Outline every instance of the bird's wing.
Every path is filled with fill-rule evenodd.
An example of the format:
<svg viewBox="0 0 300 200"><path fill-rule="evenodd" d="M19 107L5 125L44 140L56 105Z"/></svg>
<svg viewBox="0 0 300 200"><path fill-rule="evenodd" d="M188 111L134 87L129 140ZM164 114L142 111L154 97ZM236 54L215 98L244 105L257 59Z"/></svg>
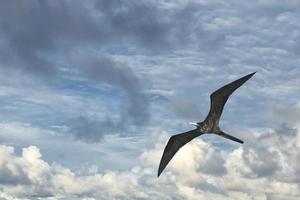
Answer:
<svg viewBox="0 0 300 200"><path fill-rule="evenodd" d="M255 72L245 76L226 85L217 90L210 95L211 103L210 110L205 120L206 121L211 120L216 123L218 123L219 120L223 110L225 104L230 95L238 88L242 85L256 73L257 72Z"/></svg>
<svg viewBox="0 0 300 200"><path fill-rule="evenodd" d="M160 163L158 171L158 178L162 172L165 168L172 158L180 148L190 141L196 137L200 135L198 129L195 129L190 131L175 135L171 136L164 150Z"/></svg>

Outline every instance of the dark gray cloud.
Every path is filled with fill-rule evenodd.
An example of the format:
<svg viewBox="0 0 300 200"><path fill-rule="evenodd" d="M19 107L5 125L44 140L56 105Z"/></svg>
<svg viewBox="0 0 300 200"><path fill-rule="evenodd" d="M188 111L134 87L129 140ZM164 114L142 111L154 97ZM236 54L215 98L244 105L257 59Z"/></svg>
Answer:
<svg viewBox="0 0 300 200"><path fill-rule="evenodd" d="M61 81L65 78L75 74L69 74L80 65L78 77L112 85L122 90L127 98L126 102L121 102L121 110L118 122L111 123L110 114L108 114L107 120L100 123L106 128L96 128L93 121L86 116L84 120L80 120L83 128L89 125L95 130L84 134L79 127L75 133L79 138L84 136L101 138L102 133L91 136L91 132L112 132L108 130L118 130L125 127L129 124L139 126L146 124L149 117L148 110L148 102L143 90L143 85L133 70L120 62L116 63L107 58L97 55L91 55L88 50L82 55L84 63L79 64L65 58L75 49L93 49L117 51L124 48L132 49L136 52L155 54L189 47L205 51L218 47L225 37L216 32L204 30L198 19L202 7L195 3L172 8L161 7L153 2L144 2L116 0L108 1L104 0L90 1L89 2L60 0L49 1L45 0L24 2L14 0L7 2L0 2L0 64L2 74L15 73L19 76L32 76L53 81ZM64 63L63 67L58 63Z"/></svg>
<svg viewBox="0 0 300 200"><path fill-rule="evenodd" d="M180 7L171 9L164 8L149 2L126 1L120 0L115 0L111 1L96 1L96 7L100 12L105 26L110 32L110 36L115 40L135 45L140 51L144 50L148 53L154 53L169 52L175 50L181 50L181 48L194 47L201 51L205 51L214 49L220 45L224 39L224 35L216 32L205 30L199 21L200 13L206 9L195 3L189 3Z"/></svg>
<svg viewBox="0 0 300 200"><path fill-rule="evenodd" d="M103 121L99 121L94 119L90 119L89 117L85 116L80 116L77 118L75 118L68 121L67 124L70 128L67 132L71 134L77 139L79 139L88 142L100 142L103 137L103 135L110 133L117 130L115 124L109 119Z"/></svg>
<svg viewBox="0 0 300 200"><path fill-rule="evenodd" d="M147 4L134 1L113 0L113 1L96 1L96 7L100 12L103 19L105 25L111 32L110 36L112 36L116 39L120 41L129 42L136 42L136 44L145 49L153 49L158 50L162 48L164 49L170 47L171 45L168 40L167 36L170 31L170 24L168 21L168 15L160 10L154 5Z"/></svg>
<svg viewBox="0 0 300 200"><path fill-rule="evenodd" d="M63 42L67 43L72 42L81 38L85 41L93 41L97 39L101 29L98 28L94 20L91 19L85 6L79 2L72 4L72 5L65 1L35 1L27 2L9 1L9 2L0 2L0 10L1 16L0 25L1 29L0 38L6 42L3 46L6 52L1 59L5 61L2 65L2 67L15 69L48 77L57 73L57 67L55 64L55 60L51 60L50 57L57 49L59 43ZM68 41L64 39L69 38Z"/></svg>
<svg viewBox="0 0 300 200"><path fill-rule="evenodd" d="M93 2L67 1L48 1L44 0L27 2L20 2L13 0L12 1L0 3L0 38L2 42L0 46L1 52L2 67L7 68L11 68L38 74L42 74L47 77L57 73L57 68L54 57L56 53L64 53L67 47L82 46L92 46L98 48L102 48L107 45L119 46L123 44L129 47L133 47L153 53L163 50L168 50L185 47L192 45L200 46L200 49L212 48L221 43L223 37L216 33L203 30L197 19L200 6L196 4L188 5L182 8L171 9L163 9L152 3L116 0L110 1L101 0Z"/></svg>
<svg viewBox="0 0 300 200"><path fill-rule="evenodd" d="M143 90L143 84L140 79L129 67L124 64L115 61L108 57L103 57L95 59L91 58L87 59L84 57L77 59L79 65L78 72L82 77L86 77L90 80L105 83L113 86L121 90L124 94L124 98L120 97L119 110L121 110L117 119L111 116L116 113L105 113L106 118L101 121L97 120L96 117L90 116L82 116L76 119L70 121L71 131L78 138L96 142L100 140L104 134L114 133L118 133L122 134L124 132L131 126L140 127L146 125L149 119L149 102Z"/></svg>
<svg viewBox="0 0 300 200"><path fill-rule="evenodd" d="M148 109L147 100L145 94L143 93L141 81L139 79L131 69L124 64L115 62L108 58L104 57L99 58L94 62L89 61L88 66L80 68L81 72L90 79L93 80L107 83L113 86L121 88L125 93L128 98L128 102L124 105L122 101L122 107L125 108L122 115L126 116L123 120L126 122L133 120L132 122L137 125L142 124L145 119L148 118L147 109ZM127 116L138 116L140 118L129 119L128 120Z"/></svg>

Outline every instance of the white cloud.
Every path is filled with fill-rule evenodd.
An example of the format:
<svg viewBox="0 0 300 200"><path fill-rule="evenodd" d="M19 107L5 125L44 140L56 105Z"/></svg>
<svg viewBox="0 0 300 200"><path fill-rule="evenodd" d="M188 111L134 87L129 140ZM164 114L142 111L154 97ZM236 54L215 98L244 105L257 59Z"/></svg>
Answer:
<svg viewBox="0 0 300 200"><path fill-rule="evenodd" d="M296 199L300 197L300 191L298 175L300 171L299 164L299 147L300 135L297 131L291 132L284 130L264 133L253 133L254 139L233 150L214 150L214 146L200 138L195 139L180 150L169 164L161 176L157 178L157 167L168 135L163 134L158 139L157 145L141 154L139 162L132 169L117 171L118 170L98 171L97 167L92 166L88 169L77 171L55 164L50 164L43 160L39 149L34 146L24 148L20 156L16 155L12 146L0 146L0 187L4 195L20 198L42 197L47 198L51 196L59 198L67 198L124 199L186 199L190 200L199 199L250 199L254 200L267 199L277 200L290 199Z"/></svg>
<svg viewBox="0 0 300 200"><path fill-rule="evenodd" d="M109 171L103 174L97 173L90 175L82 175L76 174L69 169L55 164L51 165L41 159L41 155L39 150L36 146L32 146L23 149L21 157L14 154L14 148L9 146L0 146L0 153L1 158L0 163L0 179L1 189L6 193L18 197L27 197L34 196L38 197L65 196L84 196L107 197L116 198L125 197L128 195L136 198L145 197L144 192L139 187L131 175L121 171L121 173Z"/></svg>

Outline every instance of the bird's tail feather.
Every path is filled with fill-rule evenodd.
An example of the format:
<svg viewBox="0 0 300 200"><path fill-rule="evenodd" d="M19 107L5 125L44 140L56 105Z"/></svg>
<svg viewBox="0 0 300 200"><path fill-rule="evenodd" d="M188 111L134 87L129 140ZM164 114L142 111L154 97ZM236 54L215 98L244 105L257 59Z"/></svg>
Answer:
<svg viewBox="0 0 300 200"><path fill-rule="evenodd" d="M220 132L217 134L227 139L229 139L236 142L243 144L244 142L241 140L235 137L223 132Z"/></svg>

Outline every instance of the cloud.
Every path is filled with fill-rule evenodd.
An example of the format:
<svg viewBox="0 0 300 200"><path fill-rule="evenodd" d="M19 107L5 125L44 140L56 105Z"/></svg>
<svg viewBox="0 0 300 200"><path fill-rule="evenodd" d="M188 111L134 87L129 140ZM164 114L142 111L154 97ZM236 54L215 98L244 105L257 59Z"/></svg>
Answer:
<svg viewBox="0 0 300 200"><path fill-rule="evenodd" d="M110 142L99 144L86 144L79 141L67 140L65 136L57 137L66 129L58 128L59 132L45 132L40 129L30 130L21 121L46 127L63 123L76 138L86 141L100 141L106 133L117 133L123 130L142 133L139 128L149 123L151 131L158 133L163 129L178 128L183 120L170 118L170 110L165 109L170 99L189 98L189 103L181 102L172 109L183 119L198 118L198 111L190 108L199 103L201 112L208 108L210 92L227 82L253 71L258 71L256 76L228 102L223 123L230 129L229 123L237 121L249 127L268 127L265 121L265 106L282 100L286 105L291 105L299 99L299 30L299 2L295 0L285 2L264 0L247 3L214 1L179 1L149 0L142 2L120 0L80 2L54 0L23 3L12 1L0 3L0 83L12 87L17 82L18 86L12 90L1 87L2 117L5 122L20 121L4 127L3 131L15 126L20 127L13 136L10 130L0 136L2 141L12 140L16 146L36 144L38 139L45 158L41 157L37 147L26 148L23 155L19 155L17 147L14 154L11 147L1 147L2 151L1 180L0 198L11 199L16 197L32 199L37 197L93 199L189 199L299 199L299 161L298 106L276 106L270 114L277 123L286 123L287 127L259 132L255 130L245 133L246 142L242 147L232 146L228 149L221 144L216 151L209 142L198 139L182 149L160 178L156 178L157 166L167 138L155 141L156 135L149 139L143 135L124 143L128 138L119 140L117 135L108 135ZM74 166L80 167L85 163L93 163L96 156L101 172L74 171ZM95 97L101 87L109 85L112 93L110 98ZM161 100L152 99L148 102L148 90L159 94ZM49 89L37 83L38 79L49 80L45 83L54 90L47 94ZM49 163L58 160L64 164L73 161L68 167ZM232 105L236 105L243 97L243 106L236 110ZM145 150L138 163L136 155ZM90 89L89 84L94 86L92 92L82 92ZM23 89L31 86L33 92ZM75 53L80 48L80 55ZM157 142L157 147L150 146ZM28 80L32 85L26 85ZM49 139L48 134L54 136ZM148 120L151 113L152 119Z"/></svg>
<svg viewBox="0 0 300 200"><path fill-rule="evenodd" d="M233 199L258 199L262 198L281 199L295 199L299 198L300 192L299 181L297 177L299 161L299 150L298 148L299 132L288 133L290 129L281 129L262 133L254 133L253 138L248 141L243 145L236 149L228 151L225 150L215 151L212 146L198 138L182 148L180 150L169 164L164 172L163 176L171 173L175 173L179 192L187 199L220 199L224 198ZM157 145L155 149L145 152L142 156L146 163L157 167L165 145ZM204 196L203 191L206 191Z"/></svg>
<svg viewBox="0 0 300 200"><path fill-rule="evenodd" d="M163 51L170 52L179 47L185 48L192 47L205 51L219 46L223 39L217 32L211 32L203 29L200 22L191 23L197 19L199 5L194 3L187 3L180 7L165 9L150 1L139 3L132 1L108 1L79 2L75 4L68 1L50 1L42 0L40 1L20 4L16 1L4 2L0 3L0 24L1 30L0 35L1 67L3 79L10 83L15 82L20 83L23 87L26 77L36 86L33 80L49 80L51 85L56 83L63 84L67 80L76 78L87 81L94 81L98 84L108 84L119 89L125 93L126 99L121 98L119 118L117 120L109 113L104 120L96 120L104 127L92 126L88 134L80 128L94 123L89 116L77 115L85 119L81 121L74 117L73 121L81 124L71 128L77 138L85 138L90 141L94 139L99 140L103 134L124 130L129 126L143 127L149 121L148 101L144 91L143 79L135 72L135 66L128 66L124 63L110 58L118 45L117 50L123 47L128 50L132 49L136 52L143 52L150 55ZM73 57L74 49L81 49L80 60ZM4 74L11 74L9 81Z"/></svg>
<svg viewBox="0 0 300 200"><path fill-rule="evenodd" d="M19 157L11 146L0 146L1 161L0 166L0 186L5 195L22 198L38 197L45 198L50 196L65 198L72 197L76 199L84 198L125 199L190 199L254 199L269 198L278 200L283 199L296 199L300 197L300 191L298 175L299 171L299 134L297 130L294 134L284 134L274 131L262 133L254 133L255 142L247 142L243 145L233 150L215 150L211 144L198 138L180 149L159 179L156 177L158 164L168 135L162 134L154 148L146 149L140 156L139 162L134 166L126 170L116 171L111 170L100 172L94 165L76 172L55 163L50 164L43 160L39 149L33 145L24 149Z"/></svg>
<svg viewBox="0 0 300 200"><path fill-rule="evenodd" d="M142 79L136 75L134 71L129 67L122 63L115 61L108 57L91 58L83 57L79 54L75 52L72 56L79 66L78 71L82 77L87 77L89 80L107 84L117 89L122 94L118 95L119 100L115 104L115 105L119 104L119 116L116 117L116 114L108 109L106 114L104 114L104 119L97 120L96 116L81 115L79 118L70 119L69 124L71 128L70 133L73 133L77 138L95 142L100 140L104 134L120 133L122 134L131 127L140 127L145 126L148 122L150 117L149 110L149 103L145 93L144 92L144 85Z"/></svg>
<svg viewBox="0 0 300 200"><path fill-rule="evenodd" d="M112 198L125 197L129 194L134 197L142 197L144 196L143 192L137 191L138 186L131 179L131 177L124 174L117 174L114 172L108 172L104 174L99 174L78 176L68 169L54 164L50 165L41 159L41 155L39 150L36 146L32 146L23 149L21 157L14 155L14 148L7 146L1 146L0 154L3 159L1 159L0 168L1 176L0 180L1 188L7 193L12 194L17 197L46 197L66 195L84 196L87 197L91 196L104 197L111 196Z"/></svg>
<svg viewBox="0 0 300 200"><path fill-rule="evenodd" d="M111 85L122 89L125 93L127 97L127 103L123 103L121 100L121 115L120 123L122 124L131 123L136 125L140 125L144 123L148 120L149 116L148 109L148 102L146 97L143 91L142 82L135 74L132 69L128 67L104 57L95 61L95 62L88 65L90 67L81 67L81 72L93 80L107 83Z"/></svg>
<svg viewBox="0 0 300 200"><path fill-rule="evenodd" d="M54 164L50 164L43 159L37 147L25 148L21 156L17 156L11 147L2 147L1 156L0 172L2 183L1 188L7 195L30 199L36 197L46 198L48 196L72 198L119 199L158 199L166 198L173 199L261 199L295 199L299 198L299 160L299 139L298 126L295 121L295 127L283 126L278 129L258 132L254 130L248 130L246 143L237 149L223 149L215 150L213 145L198 138L191 143L181 149L159 179L156 178L158 164L166 141L168 137L163 134L157 141L153 141L157 146L146 150L141 156L139 162L133 163L136 167L126 169L105 171L89 170L76 171ZM31 130L25 125L12 124L3 126L7 129L12 129L16 125L20 131L14 134L21 138L28 137L28 143L33 142L43 130L37 129ZM129 184L130 192L126 192L128 187L116 184L125 182ZM111 147L107 156L116 155ZM120 146L120 141L115 138L115 145ZM136 145L136 140L134 142L125 145ZM110 187L115 184L119 188ZM65 148L64 143L59 143ZM230 144L231 141L224 140Z"/></svg>
<svg viewBox="0 0 300 200"><path fill-rule="evenodd" d="M205 30L203 28L197 19L200 10L202 9L200 4L190 2L186 2L181 5L178 5L172 8L163 6L157 2L153 1L141 2L117 0L107 2L105 1L97 1L95 6L100 12L107 26L112 31L112 35L128 41L133 41L136 46L141 49L151 53L164 52L169 52L177 48L195 47L204 51L216 48L223 42L223 35L211 31Z"/></svg>
<svg viewBox="0 0 300 200"><path fill-rule="evenodd" d="M224 158L217 152L213 150L212 146L204 142L200 139L201 140L194 141L190 144L181 149L176 155L169 164L168 167L170 169L175 173L179 175L178 177L183 181L198 183L205 182L203 176L202 178L202 173L216 175L221 175L226 173ZM141 159L148 164L156 167L159 166L159 163L164 146L160 144L156 146L156 148L145 152L141 155Z"/></svg>
<svg viewBox="0 0 300 200"><path fill-rule="evenodd" d="M223 39L218 33L204 30L199 23L192 23L196 20L198 4L188 4L174 10L160 8L155 3L150 1L141 3L130 1L116 0L107 2L102 0L82 3L78 1L74 4L69 1L51 1L41 0L41 1L26 3L20 3L16 1L4 2L1 3L1 19L0 23L1 29L0 35L1 41L0 46L2 62L2 69L11 69L48 78L59 76L62 72L57 62L58 54L63 54L73 48L91 46L102 49L107 46L111 47L123 45L127 48L127 46L132 45L139 50L145 50L153 53L163 50L169 50L177 47L188 46L196 43L199 48L204 50L218 46Z"/></svg>
<svg viewBox="0 0 300 200"><path fill-rule="evenodd" d="M3 55L5 62L1 66L6 66L5 68L21 70L21 71L36 74L45 78L48 77L52 77L58 73L56 64L50 58L52 54L51 51L55 50L57 44L64 40L67 36L72 41L82 37L87 41L92 39L97 41L97 32L101 33L94 22L88 14L89 13L85 5L78 2L78 4L72 4L72 7L67 1L42 1L32 2L27 4L23 3L19 4L17 1L1 2L1 19L7 18L5 20L1 20L0 23L2 29L1 34L1 39L5 41L4 46L0 49L5 48L7 52ZM19 8L17 12L15 12L15 8Z"/></svg>
<svg viewBox="0 0 300 200"><path fill-rule="evenodd" d="M90 119L84 116L80 116L77 118L75 118L68 121L67 124L69 126L69 130L67 132L71 134L77 139L78 139L89 142L99 142L103 137L103 135L111 133L116 130L115 125L112 121L108 119L105 121L98 121L94 119Z"/></svg>
<svg viewBox="0 0 300 200"><path fill-rule="evenodd" d="M34 185L38 186L40 184L45 184L49 175L49 166L44 161L40 160L41 155L38 148L32 146L22 150L22 158L18 158L13 156L14 151L13 147L1 146L1 155L3 159L1 161L1 182L0 180L1 185L16 185L14 186L22 185L26 186L27 185ZM41 196L48 196L49 192L47 188L43 187L29 187L28 190L29 193L37 193ZM18 193L19 188L9 187L9 190L12 191L17 190L14 192ZM19 191L22 195L23 192L24 191Z"/></svg>
<svg viewBox="0 0 300 200"><path fill-rule="evenodd" d="M120 89L120 93L124 93L127 99L118 99L121 105L121 113L112 112L108 116L101 119L78 111L70 121L78 122L80 117L85 118L85 122L93 123L94 121L108 127L107 130L117 130L125 124L129 124L135 128L146 125L150 116L149 105L145 88L170 91L174 97L189 95L189 100L192 104L204 102L206 109L209 99L205 88L214 89L219 86L219 80L224 80L224 75L229 78L256 70L260 70L257 76L257 83L250 83L249 90L245 88L239 92L244 95L257 94L272 100L279 98L286 99L286 95L295 94L299 84L297 80L299 73L294 66L298 66L297 59L289 56L291 48L290 42L284 42L283 36L296 29L297 15L293 10L286 11L274 10L277 15L273 17L259 18L261 13L247 11L244 5L234 2L226 5L217 1L210 2L204 1L177 1L172 3L164 1L150 1L142 2L117 0L111 1L99 1L71 3L70 1L55 1L32 2L16 6L16 1L2 2L0 7L0 24L2 28L0 33L1 69L1 82L5 80L7 85L18 81L23 88L26 77L39 90L36 80L41 79L52 80L50 87L58 87L52 82L59 83L59 87L69 87L69 81L83 80L98 86L107 84ZM199 113L189 105L183 103L174 107L179 117L194 119ZM267 5L268 9L276 8L283 3L277 2L274 6L267 1L259 1L254 7L263 7ZM95 128L93 132L101 138L105 129ZM297 44L296 33L291 36L292 43ZM202 96L196 94L206 94L204 101L198 101ZM228 12L228 5L232 5L232 12ZM283 77L287 74L291 77L288 81ZM292 8L295 1L285 7ZM80 48L80 55L73 52ZM262 111L263 104L256 104ZM143 84L145 80L150 81L147 85ZM80 56L81 64L75 56ZM289 70L281 68L284 64ZM65 122L72 117L66 116ZM195 88L199 89L195 95ZM288 100L298 98L294 96ZM280 29L284 25L286 29ZM70 92L76 92L77 88Z"/></svg>

